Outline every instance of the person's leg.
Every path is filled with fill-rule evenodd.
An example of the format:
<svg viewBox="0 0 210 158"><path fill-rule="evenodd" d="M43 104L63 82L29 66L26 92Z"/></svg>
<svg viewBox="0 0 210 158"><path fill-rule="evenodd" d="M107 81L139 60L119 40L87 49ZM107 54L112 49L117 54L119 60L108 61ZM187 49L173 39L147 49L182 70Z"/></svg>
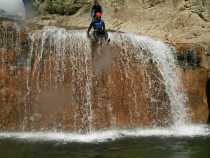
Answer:
<svg viewBox="0 0 210 158"><path fill-rule="evenodd" d="M105 41L107 41L107 45L110 41L110 39L108 33L109 32L105 32Z"/></svg>
<svg viewBox="0 0 210 158"><path fill-rule="evenodd" d="M98 39L99 45L101 45L102 47L104 35L102 32L98 32Z"/></svg>
<svg viewBox="0 0 210 158"><path fill-rule="evenodd" d="M97 42L98 40L98 32L94 31L93 33L94 41Z"/></svg>
<svg viewBox="0 0 210 158"><path fill-rule="evenodd" d="M107 32L100 32L99 37L105 39L105 42L108 38L108 36Z"/></svg>
<svg viewBox="0 0 210 158"><path fill-rule="evenodd" d="M106 31L104 36L105 38L106 41L108 38L108 33Z"/></svg>

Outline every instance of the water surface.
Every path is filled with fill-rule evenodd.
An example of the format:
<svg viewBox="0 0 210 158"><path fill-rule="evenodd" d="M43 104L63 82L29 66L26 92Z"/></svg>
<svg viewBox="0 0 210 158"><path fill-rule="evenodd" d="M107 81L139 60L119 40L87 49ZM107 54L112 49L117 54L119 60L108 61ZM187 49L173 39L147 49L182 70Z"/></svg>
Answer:
<svg viewBox="0 0 210 158"><path fill-rule="evenodd" d="M90 135L85 135L62 133L0 133L0 154L2 158L157 158L210 158L210 142L209 127L203 126L193 126L195 127L184 128L176 130L174 129L147 129L125 130L113 130L89 134Z"/></svg>

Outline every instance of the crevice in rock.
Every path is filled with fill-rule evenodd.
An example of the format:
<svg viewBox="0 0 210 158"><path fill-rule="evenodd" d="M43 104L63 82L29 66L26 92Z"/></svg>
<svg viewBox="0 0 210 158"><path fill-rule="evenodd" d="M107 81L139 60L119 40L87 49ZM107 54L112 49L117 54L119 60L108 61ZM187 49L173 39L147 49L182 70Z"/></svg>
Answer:
<svg viewBox="0 0 210 158"><path fill-rule="evenodd" d="M201 13L197 13L197 14L203 21L208 22L208 19Z"/></svg>
<svg viewBox="0 0 210 158"><path fill-rule="evenodd" d="M194 49L187 49L183 50L180 54L177 55L178 62L178 65L184 68L194 68L198 67L200 63L200 59L197 57L196 52Z"/></svg>
<svg viewBox="0 0 210 158"><path fill-rule="evenodd" d="M209 110L208 124L210 124L210 77L207 82L206 91L207 99Z"/></svg>

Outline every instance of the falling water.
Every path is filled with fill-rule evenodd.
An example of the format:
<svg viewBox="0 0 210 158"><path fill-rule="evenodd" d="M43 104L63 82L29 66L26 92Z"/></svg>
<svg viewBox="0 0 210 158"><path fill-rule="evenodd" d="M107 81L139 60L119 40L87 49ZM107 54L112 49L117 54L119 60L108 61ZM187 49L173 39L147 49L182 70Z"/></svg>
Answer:
<svg viewBox="0 0 210 158"><path fill-rule="evenodd" d="M175 126L185 125L189 123L189 119L187 115L187 107L186 109L187 98L186 94L184 92L182 84L176 72L176 69L175 54L174 50L167 45L163 43L158 41L154 41L154 40L148 37L144 37L138 36L128 35L132 40L132 41L143 49L152 53L152 57L153 59L156 63L163 78L166 89L166 91L169 97L170 101L171 110L173 118L173 122Z"/></svg>
<svg viewBox="0 0 210 158"><path fill-rule="evenodd" d="M51 27L31 34L31 51L28 62L29 70L27 84L28 90L35 91L42 95L42 90L51 88L58 89L62 89L62 87L68 80L65 73L69 73L69 78L71 78L71 97L68 102L77 102L78 105L71 105L72 110L74 107L74 126L73 128L83 132L94 131L94 119L97 120L97 115L93 108L93 103L92 99L93 95L93 81L94 73L93 67L94 61L92 61L93 52L91 50L91 46L83 31L69 31L62 29ZM129 72L131 68L131 64L134 60L143 64L148 64L151 62L156 65L161 76L160 77L156 74L146 71L145 74L148 78L146 83L148 90L145 91L151 106L156 106L155 117L157 121L161 122L160 113L171 113L172 115L173 125L177 126L184 125L187 123L186 96L181 87L181 83L176 73L176 69L174 53L175 53L172 48L165 44L147 37L124 33L112 33L110 36L112 42L109 44L121 48L118 56L119 62L122 66L120 74L126 73L123 80L131 84L131 104L133 104L133 110L129 107L129 124L135 124L135 118L140 117L138 106L138 94L135 89L136 86ZM107 103L109 114L111 118L110 123L111 121L110 127L117 127L116 121L116 117L113 113L113 108L111 103ZM159 98L158 91L162 91L157 87L154 86L159 82L159 86L164 85L167 96L163 97L165 99L158 102ZM25 113L30 113L32 112L30 103L27 103L25 109ZM100 91L102 98L107 92ZM99 98L99 107L103 105ZM151 80L157 80L154 85ZM170 109L168 108L165 104L170 104ZM155 79L152 78L152 75L157 75ZM166 102L168 96L170 103ZM97 50L100 52L104 48ZM111 58L110 58L107 60L116 60ZM158 107L158 103L163 105ZM57 124L53 126L57 128Z"/></svg>
<svg viewBox="0 0 210 158"><path fill-rule="evenodd" d="M92 84L91 77L92 79L91 62L91 53L89 43L84 32L78 31L66 31L65 29L51 28L50 29L46 28L46 29L34 33L30 36L31 42L31 51L28 63L29 69L28 84L30 79L35 77L36 83L36 89L41 93L42 82L44 82L44 78L42 78L42 72L48 73L49 77L48 82L43 84L47 87L61 88L67 78L64 77L66 72L70 73L71 82L72 96L76 100L83 106L81 107L77 106L76 108L78 108L74 114L74 128L79 131L81 130L87 132L92 130L92 111L91 94ZM47 58L49 61L49 72L43 70ZM80 125L76 124L81 118L82 118ZM72 98L69 98L69 102L71 102ZM82 111L82 116L76 113L81 113ZM71 67L71 71L69 67Z"/></svg>
<svg viewBox="0 0 210 158"><path fill-rule="evenodd" d="M0 0L0 17L6 18L7 17L12 19L21 18L19 17L24 18L25 16L25 12L24 5L22 0Z"/></svg>
<svg viewBox="0 0 210 158"><path fill-rule="evenodd" d="M185 107L188 101L183 89L181 80L177 74L175 50L168 45L150 38L127 33L110 33L111 43L102 47L93 46L87 38L85 32L76 30L72 31L54 27L47 27L41 30L32 32L28 38L24 42L24 47L21 46L19 29L11 28L2 28L0 33L1 37L0 43L1 47L1 71L8 75L13 75L8 78L3 78L4 89L9 90L11 85L15 85L21 93L10 95L11 91L1 91L2 97L0 98L2 102L1 108L6 112L14 114L18 118L14 128L5 124L3 129L7 130L24 131L15 133L7 132L0 132L0 138L10 138L49 141L49 140L75 142L101 142L109 140L113 140L125 137L151 137L149 136L180 137L209 136L210 132L207 126L190 125L189 110ZM13 123L15 118L6 116L13 116L11 115L6 115L1 119ZM17 107L18 111L12 110L13 107ZM25 49L27 42L29 48ZM6 107L12 107L5 110Z"/></svg>
<svg viewBox="0 0 210 158"><path fill-rule="evenodd" d="M166 88L166 92L169 98L170 102L171 111L173 118L173 126L177 126L183 125L183 126L189 123L189 119L187 115L188 110L186 109L187 98L186 94L184 92L181 81L176 72L176 67L175 50L168 45L163 43L159 41L156 41L148 37L143 36L139 36L132 34L125 34L121 35L117 33L112 34L112 40L116 41L121 46L119 47L123 47L122 43L126 41L126 40L134 46L137 50L137 51L130 50L134 53L136 53L136 58L140 59L144 59L144 63L147 63L152 59L158 67L159 70L163 78L164 84ZM142 50L147 53L145 54L142 53ZM153 89L155 88L154 86Z"/></svg>

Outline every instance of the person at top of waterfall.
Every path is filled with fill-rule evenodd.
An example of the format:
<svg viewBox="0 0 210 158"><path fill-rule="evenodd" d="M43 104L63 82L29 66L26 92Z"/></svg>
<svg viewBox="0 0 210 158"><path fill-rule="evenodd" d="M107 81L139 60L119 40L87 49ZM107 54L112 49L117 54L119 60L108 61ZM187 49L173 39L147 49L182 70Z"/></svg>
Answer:
<svg viewBox="0 0 210 158"><path fill-rule="evenodd" d="M89 38L91 37L90 34L90 32L92 28L94 29L93 33L93 37L95 41L99 41L98 40L100 37L105 38L106 41L108 38L108 33L106 32L105 25L104 21L101 18L102 14L99 12L97 12L95 18L91 23L88 29L87 34Z"/></svg>
<svg viewBox="0 0 210 158"><path fill-rule="evenodd" d="M96 13L101 13L102 16L103 12L103 9L101 5L99 4L98 0L94 0L93 3L93 5L91 10L91 14L92 22L96 17Z"/></svg>

